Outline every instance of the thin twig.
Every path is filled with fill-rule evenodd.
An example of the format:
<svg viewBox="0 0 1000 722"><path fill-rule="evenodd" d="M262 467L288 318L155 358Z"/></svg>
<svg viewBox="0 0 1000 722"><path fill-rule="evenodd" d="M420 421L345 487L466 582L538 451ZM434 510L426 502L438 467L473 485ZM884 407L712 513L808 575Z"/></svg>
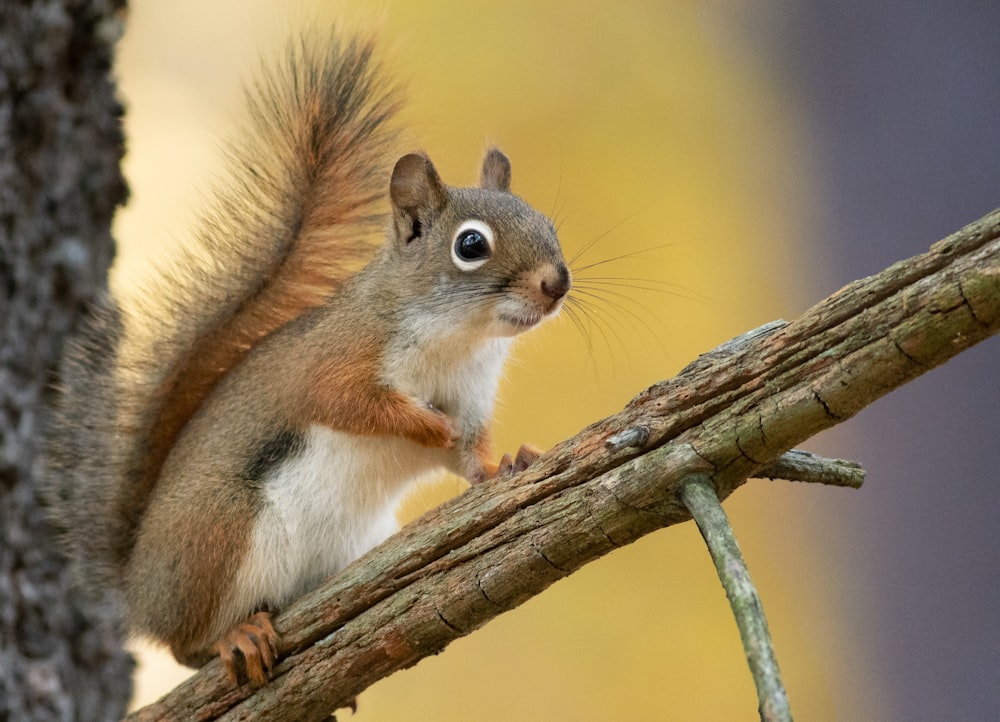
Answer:
<svg viewBox="0 0 1000 722"><path fill-rule="evenodd" d="M791 722L792 717L787 695L783 686L764 612L732 529L709 477L703 474L697 474L681 487L680 498L692 515L707 545L733 611L758 695L761 722Z"/></svg>

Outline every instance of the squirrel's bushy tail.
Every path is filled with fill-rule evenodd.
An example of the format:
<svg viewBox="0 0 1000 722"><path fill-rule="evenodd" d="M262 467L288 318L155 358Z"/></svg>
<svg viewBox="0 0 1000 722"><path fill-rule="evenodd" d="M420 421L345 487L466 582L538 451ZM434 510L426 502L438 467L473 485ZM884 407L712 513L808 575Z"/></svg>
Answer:
<svg viewBox="0 0 1000 722"><path fill-rule="evenodd" d="M60 386L55 408L46 428L48 477L45 491L52 516L74 561L74 577L80 587L102 596L113 587L117 569L108 562L120 556L116 541L124 531L122 521L117 517L116 502L121 484L118 442L116 435L116 380L114 375L122 332L121 314L112 299L104 297L93 309L80 334L67 348L60 371Z"/></svg>
<svg viewBox="0 0 1000 722"><path fill-rule="evenodd" d="M215 195L190 245L128 306L105 305L67 356L51 440L56 515L64 524L75 555L93 563L83 574L120 576L149 494L180 431L223 376L244 358L253 345L309 308L320 305L370 255L385 218L385 199L395 135L389 124L398 103L373 58L371 41L317 33L289 44L279 63L265 66L247 95L247 123L227 148L226 186Z"/></svg>

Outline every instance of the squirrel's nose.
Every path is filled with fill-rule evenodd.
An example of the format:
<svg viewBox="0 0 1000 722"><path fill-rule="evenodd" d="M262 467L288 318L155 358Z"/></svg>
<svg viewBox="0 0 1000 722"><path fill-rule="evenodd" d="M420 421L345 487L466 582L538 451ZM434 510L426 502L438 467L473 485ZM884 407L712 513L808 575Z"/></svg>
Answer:
<svg viewBox="0 0 1000 722"><path fill-rule="evenodd" d="M561 264L552 270L554 270L553 274L547 278L543 278L540 285L542 293L553 301L558 301L564 297L569 291L571 284L570 275L568 269L565 265Z"/></svg>

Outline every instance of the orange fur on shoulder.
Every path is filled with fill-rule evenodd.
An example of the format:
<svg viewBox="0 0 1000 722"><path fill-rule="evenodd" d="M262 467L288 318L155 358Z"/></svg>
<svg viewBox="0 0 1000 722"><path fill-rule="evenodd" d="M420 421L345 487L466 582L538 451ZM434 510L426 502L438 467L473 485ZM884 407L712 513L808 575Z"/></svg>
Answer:
<svg viewBox="0 0 1000 722"><path fill-rule="evenodd" d="M458 433L446 416L379 382L380 349L371 341L357 343L349 355L339 357L319 366L311 380L309 403L298 410L303 416L298 420L300 425L318 423L332 428L357 434L402 436L426 447L448 448L454 445Z"/></svg>

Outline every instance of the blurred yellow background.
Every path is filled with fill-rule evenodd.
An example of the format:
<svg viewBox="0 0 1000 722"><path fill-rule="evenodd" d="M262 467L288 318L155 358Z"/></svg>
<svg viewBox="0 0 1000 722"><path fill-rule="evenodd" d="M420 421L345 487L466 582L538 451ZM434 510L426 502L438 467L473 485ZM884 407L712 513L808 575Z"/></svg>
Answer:
<svg viewBox="0 0 1000 722"><path fill-rule="evenodd" d="M565 314L520 342L500 393L496 451L513 450L524 440L546 447L619 408L635 394L717 344L773 318L793 316L814 301L803 261L819 251L803 245L810 237L801 189L794 203L779 189L815 185L793 100L754 63L727 28L729 5L682 2L384 2L374 14L362 3L291 4L275 0L133 1L116 68L127 107L128 153L125 166L133 197L115 225L122 246L113 283L123 289L150 256L180 236L210 184L220 141L238 118L241 87L263 53L300 25L345 17L358 26L379 29L388 58L408 89L407 125L412 146L427 150L447 183L473 183L484 146L496 142L513 160L514 191L556 219L567 258L593 241L574 266L627 256L578 274L610 279L602 300L582 298L594 317L586 339ZM600 560L420 665L377 684L361 695L357 720L755 720L756 699L727 603L696 528L689 524L660 532ZM756 481L737 493L726 505L763 598L794 711L803 720L887 718L862 645L863 632L850 628L837 603L849 583L823 564L824 551L811 547L809 526L822 512L822 490ZM134 705L140 706L168 691L187 671L143 646ZM417 491L405 513L411 514L462 488L456 481Z"/></svg>

